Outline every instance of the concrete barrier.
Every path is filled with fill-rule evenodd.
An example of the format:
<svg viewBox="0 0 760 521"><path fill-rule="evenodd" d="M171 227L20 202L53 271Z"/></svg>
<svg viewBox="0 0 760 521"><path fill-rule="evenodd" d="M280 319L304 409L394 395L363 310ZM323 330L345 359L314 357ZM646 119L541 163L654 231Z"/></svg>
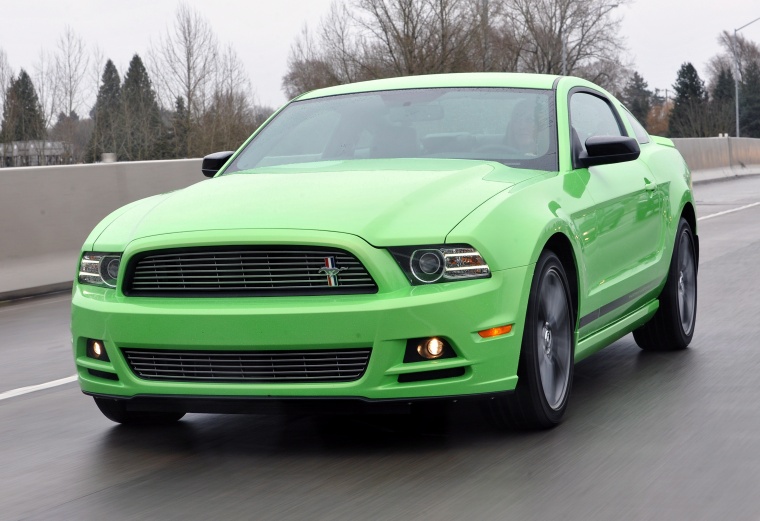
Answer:
<svg viewBox="0 0 760 521"><path fill-rule="evenodd" d="M0 168L0 300L4 300L69 288L75 275L80 247L91 230L101 219L120 206L145 197L185 187L205 179L200 170L201 159L39 167Z"/></svg>
<svg viewBox="0 0 760 521"><path fill-rule="evenodd" d="M144 197L181 188L204 180L200 171L201 159L182 160L0 169L0 301L54 291L68 289L76 273L80 246L91 230L103 217L120 206ZM695 183L749 174L760 174L760 139L702 138L673 140L694 173Z"/></svg>
<svg viewBox="0 0 760 521"><path fill-rule="evenodd" d="M673 139L677 149L681 152L693 173L695 182L703 182L745 175L753 175L760 174L760 139L750 138L719 138L681 138Z"/></svg>

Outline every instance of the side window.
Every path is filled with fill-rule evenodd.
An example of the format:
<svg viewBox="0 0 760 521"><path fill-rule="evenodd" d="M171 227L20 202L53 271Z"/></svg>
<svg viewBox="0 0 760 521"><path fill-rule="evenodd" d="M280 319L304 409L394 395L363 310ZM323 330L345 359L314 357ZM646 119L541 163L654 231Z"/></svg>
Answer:
<svg viewBox="0 0 760 521"><path fill-rule="evenodd" d="M634 131L634 133L639 144L645 144L650 142L649 136L645 129L631 113L630 113L626 108L624 112Z"/></svg>
<svg viewBox="0 0 760 521"><path fill-rule="evenodd" d="M571 127L577 134L581 146L585 151L585 141L590 137L599 135L614 136L622 136L623 134L611 107L603 98L584 92L577 92L571 96L570 107Z"/></svg>

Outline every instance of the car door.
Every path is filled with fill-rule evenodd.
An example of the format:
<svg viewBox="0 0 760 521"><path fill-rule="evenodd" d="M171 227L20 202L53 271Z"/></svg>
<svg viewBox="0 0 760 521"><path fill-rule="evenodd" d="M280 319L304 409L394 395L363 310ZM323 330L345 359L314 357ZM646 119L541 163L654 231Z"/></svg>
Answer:
<svg viewBox="0 0 760 521"><path fill-rule="evenodd" d="M635 308L659 284L655 272L661 248L661 237L664 227L661 195L656 180L646 165L639 160L581 168L577 161L578 155L585 150L585 140L592 136L604 135L619 136L627 135L622 120L608 98L599 92L584 88L571 91L569 101L573 164L579 176L587 181L586 189L592 198L595 227L585 249L585 266L587 281L587 305L580 318L581 336L601 328Z"/></svg>

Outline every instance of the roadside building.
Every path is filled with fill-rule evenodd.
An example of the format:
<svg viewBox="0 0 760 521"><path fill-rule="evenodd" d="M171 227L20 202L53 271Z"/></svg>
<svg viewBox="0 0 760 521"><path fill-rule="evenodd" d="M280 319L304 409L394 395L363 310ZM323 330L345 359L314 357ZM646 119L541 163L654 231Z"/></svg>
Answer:
<svg viewBox="0 0 760 521"><path fill-rule="evenodd" d="M72 153L72 146L68 143L57 141L51 141L36 140L32 141L15 141L10 143L0 144L0 168L5 167L37 166L48 165L57 165L66 164L71 161Z"/></svg>

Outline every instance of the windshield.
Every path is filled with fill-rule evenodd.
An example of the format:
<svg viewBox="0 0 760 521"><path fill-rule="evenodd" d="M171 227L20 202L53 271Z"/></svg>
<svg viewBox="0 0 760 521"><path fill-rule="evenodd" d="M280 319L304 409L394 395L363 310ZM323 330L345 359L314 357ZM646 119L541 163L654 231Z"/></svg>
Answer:
<svg viewBox="0 0 760 521"><path fill-rule="evenodd" d="M385 91L335 96L294 102L287 106L256 136L226 170L224 174L251 169L309 162L390 158L438 158L495 160L512 167L545 170L558 170L553 92L548 90L483 88L437 88Z"/></svg>

